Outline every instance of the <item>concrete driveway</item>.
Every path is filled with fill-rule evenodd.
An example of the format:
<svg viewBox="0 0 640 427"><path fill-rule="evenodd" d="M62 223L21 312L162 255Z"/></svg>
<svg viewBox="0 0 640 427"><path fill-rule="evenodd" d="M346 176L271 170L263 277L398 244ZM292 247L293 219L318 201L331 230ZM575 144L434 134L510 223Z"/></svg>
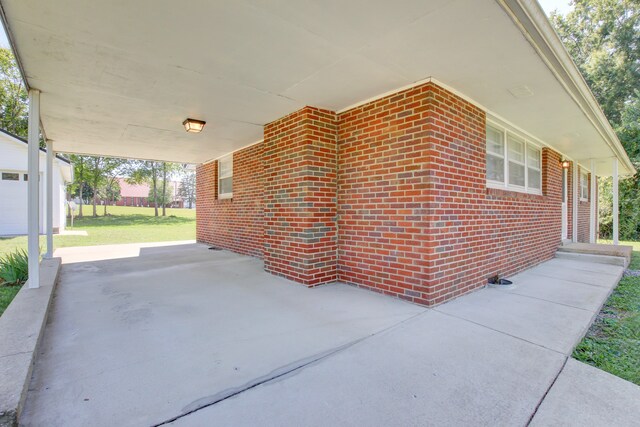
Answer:
<svg viewBox="0 0 640 427"><path fill-rule="evenodd" d="M515 290L484 289L431 310L339 283L310 289L263 272L261 261L192 243L172 246L128 245L105 252L105 248L58 250L64 261L60 280L21 421L25 425L143 426L169 424L182 426L219 425L502 425L600 423L623 425L640 417L640 393L637 386L567 358L621 274L621 267L555 259L517 276ZM126 258L109 259L109 253Z"/></svg>

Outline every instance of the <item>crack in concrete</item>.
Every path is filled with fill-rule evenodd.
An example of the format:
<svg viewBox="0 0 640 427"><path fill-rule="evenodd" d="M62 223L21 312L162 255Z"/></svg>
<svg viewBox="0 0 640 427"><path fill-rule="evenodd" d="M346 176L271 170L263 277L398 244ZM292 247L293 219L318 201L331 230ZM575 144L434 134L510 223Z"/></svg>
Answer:
<svg viewBox="0 0 640 427"><path fill-rule="evenodd" d="M395 328L429 311L425 310L379 331L331 349L296 361L278 368L263 376L254 379L240 386L229 388L213 395L207 396L196 400L182 409L182 413L174 417L153 425L150 427L158 427L167 425L179 419L238 395L263 384L271 382L275 380L281 380L298 373L304 368L336 354L366 340Z"/></svg>
<svg viewBox="0 0 640 427"><path fill-rule="evenodd" d="M540 407L546 398L551 389L554 385L567 364L569 357L565 357L565 359L561 367L551 383L543 395L540 399L529 418L525 426L529 426L532 422Z"/></svg>
<svg viewBox="0 0 640 427"><path fill-rule="evenodd" d="M9 354L2 355L1 354L0 359L9 357L14 356L31 353L34 353L31 351L20 351L22 352L18 352Z"/></svg>

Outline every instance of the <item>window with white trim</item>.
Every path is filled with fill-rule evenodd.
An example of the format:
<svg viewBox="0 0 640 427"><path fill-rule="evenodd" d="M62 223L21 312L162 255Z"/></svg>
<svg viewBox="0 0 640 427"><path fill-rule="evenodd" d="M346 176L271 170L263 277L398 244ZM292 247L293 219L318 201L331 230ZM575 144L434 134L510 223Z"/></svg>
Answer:
<svg viewBox="0 0 640 427"><path fill-rule="evenodd" d="M233 198L233 154L220 158L218 161L218 199Z"/></svg>
<svg viewBox="0 0 640 427"><path fill-rule="evenodd" d="M587 172L581 169L580 174L580 200L583 201L588 201L589 195L589 176Z"/></svg>
<svg viewBox="0 0 640 427"><path fill-rule="evenodd" d="M493 188L500 188L536 194L541 194L542 171L541 148L521 135L492 124L488 124L486 130L486 172L487 186Z"/></svg>

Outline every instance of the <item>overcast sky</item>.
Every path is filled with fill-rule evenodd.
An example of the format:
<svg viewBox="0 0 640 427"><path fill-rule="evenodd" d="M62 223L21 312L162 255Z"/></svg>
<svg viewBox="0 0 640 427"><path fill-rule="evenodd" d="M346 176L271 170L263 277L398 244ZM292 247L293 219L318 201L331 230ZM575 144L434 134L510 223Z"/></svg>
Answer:
<svg viewBox="0 0 640 427"><path fill-rule="evenodd" d="M565 14L571 10L571 6L569 4L570 0L538 0L541 5L548 15L552 10L557 10L563 14ZM3 29L0 33L0 47L10 47L5 34Z"/></svg>

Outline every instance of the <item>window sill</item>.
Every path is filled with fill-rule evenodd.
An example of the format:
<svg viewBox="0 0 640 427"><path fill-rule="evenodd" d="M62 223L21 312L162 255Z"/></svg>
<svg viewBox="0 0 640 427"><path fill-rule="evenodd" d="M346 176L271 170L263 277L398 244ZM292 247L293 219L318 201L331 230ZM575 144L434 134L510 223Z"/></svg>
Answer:
<svg viewBox="0 0 640 427"><path fill-rule="evenodd" d="M505 186L504 184L497 182L487 181L486 185L488 189L501 191L507 193L517 193L525 195L539 196L543 196L542 190L527 190L523 187L509 186Z"/></svg>
<svg viewBox="0 0 640 427"><path fill-rule="evenodd" d="M219 200L229 200L233 198L233 193L227 193L225 194L219 194L218 197Z"/></svg>
<svg viewBox="0 0 640 427"><path fill-rule="evenodd" d="M580 197L579 200L581 202L589 203L588 202L590 201L586 198L584 198Z"/></svg>

